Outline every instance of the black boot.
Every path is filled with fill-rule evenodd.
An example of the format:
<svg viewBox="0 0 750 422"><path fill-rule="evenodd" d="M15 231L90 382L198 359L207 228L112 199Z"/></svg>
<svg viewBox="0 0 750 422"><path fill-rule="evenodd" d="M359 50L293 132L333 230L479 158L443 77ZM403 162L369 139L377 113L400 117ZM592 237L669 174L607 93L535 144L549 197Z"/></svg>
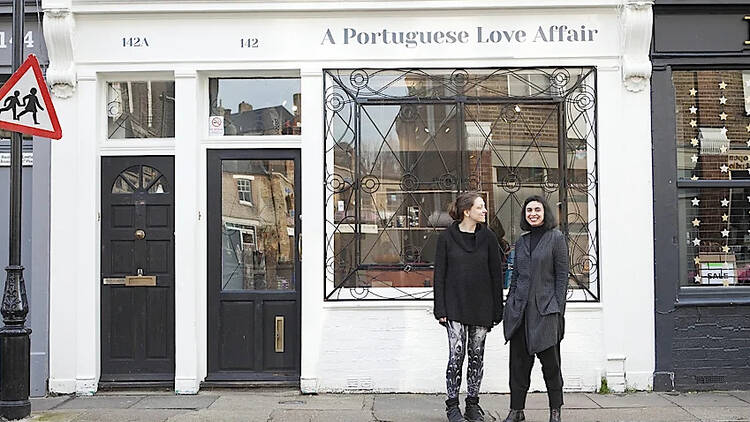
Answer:
<svg viewBox="0 0 750 422"><path fill-rule="evenodd" d="M550 410L550 415L549 422L561 422L561 409L559 408L553 408L551 409Z"/></svg>
<svg viewBox="0 0 750 422"><path fill-rule="evenodd" d="M465 412L464 413L467 422L484 422L484 413L483 409L479 405L479 397L467 397L466 400Z"/></svg>
<svg viewBox="0 0 750 422"><path fill-rule="evenodd" d="M461 413L459 406L459 402L458 398L453 398L455 399L450 399L446 400L446 414L449 422L466 422L466 421Z"/></svg>
<svg viewBox="0 0 750 422"><path fill-rule="evenodd" d="M525 420L525 416L523 410L510 410L510 411L504 422L524 422Z"/></svg>

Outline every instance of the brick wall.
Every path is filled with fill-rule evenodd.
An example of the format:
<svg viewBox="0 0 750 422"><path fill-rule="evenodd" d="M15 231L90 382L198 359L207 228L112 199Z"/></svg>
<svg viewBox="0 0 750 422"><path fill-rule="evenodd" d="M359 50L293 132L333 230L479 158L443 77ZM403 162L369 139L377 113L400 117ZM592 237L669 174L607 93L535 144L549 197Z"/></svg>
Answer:
<svg viewBox="0 0 750 422"><path fill-rule="evenodd" d="M673 365L675 376L675 388L682 391L705 390L741 390L750 389L750 306L730 306L728 307L709 307L679 308L675 314L672 348Z"/></svg>

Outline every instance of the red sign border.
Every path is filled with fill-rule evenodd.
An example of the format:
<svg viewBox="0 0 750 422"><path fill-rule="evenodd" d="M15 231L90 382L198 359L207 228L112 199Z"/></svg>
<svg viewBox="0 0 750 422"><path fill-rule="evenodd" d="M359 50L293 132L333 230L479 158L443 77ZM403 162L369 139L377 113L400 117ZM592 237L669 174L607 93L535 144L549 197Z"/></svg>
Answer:
<svg viewBox="0 0 750 422"><path fill-rule="evenodd" d="M54 139L60 139L62 136L62 130L54 108L53 104L38 61L35 55L30 54L19 68L0 89L0 99L4 97L15 85L18 80L25 74L29 67L31 67L35 76L47 111L49 115L53 130L40 129L21 124L0 121L0 128L32 135Z"/></svg>

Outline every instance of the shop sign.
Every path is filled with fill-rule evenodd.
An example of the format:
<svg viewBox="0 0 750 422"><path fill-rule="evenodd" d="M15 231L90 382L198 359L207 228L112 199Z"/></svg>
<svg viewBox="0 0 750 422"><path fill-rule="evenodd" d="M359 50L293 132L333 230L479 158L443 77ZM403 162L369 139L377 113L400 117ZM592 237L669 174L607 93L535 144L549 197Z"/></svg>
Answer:
<svg viewBox="0 0 750 422"><path fill-rule="evenodd" d="M728 158L728 164L729 170L750 170L750 155L747 154L747 151L729 151Z"/></svg>

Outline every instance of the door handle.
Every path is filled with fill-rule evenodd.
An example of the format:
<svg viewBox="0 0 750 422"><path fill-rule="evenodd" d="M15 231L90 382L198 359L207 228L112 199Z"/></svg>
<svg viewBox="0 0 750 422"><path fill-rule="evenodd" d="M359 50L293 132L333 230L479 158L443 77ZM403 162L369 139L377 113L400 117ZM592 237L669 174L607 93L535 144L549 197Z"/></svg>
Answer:
<svg viewBox="0 0 750 422"><path fill-rule="evenodd" d="M298 259L301 263L302 257L302 236L301 232L298 236L297 247L298 251L297 255L298 257Z"/></svg>
<svg viewBox="0 0 750 422"><path fill-rule="evenodd" d="M137 229L134 234L136 239L140 240L144 239L146 235L144 230L140 229Z"/></svg>

